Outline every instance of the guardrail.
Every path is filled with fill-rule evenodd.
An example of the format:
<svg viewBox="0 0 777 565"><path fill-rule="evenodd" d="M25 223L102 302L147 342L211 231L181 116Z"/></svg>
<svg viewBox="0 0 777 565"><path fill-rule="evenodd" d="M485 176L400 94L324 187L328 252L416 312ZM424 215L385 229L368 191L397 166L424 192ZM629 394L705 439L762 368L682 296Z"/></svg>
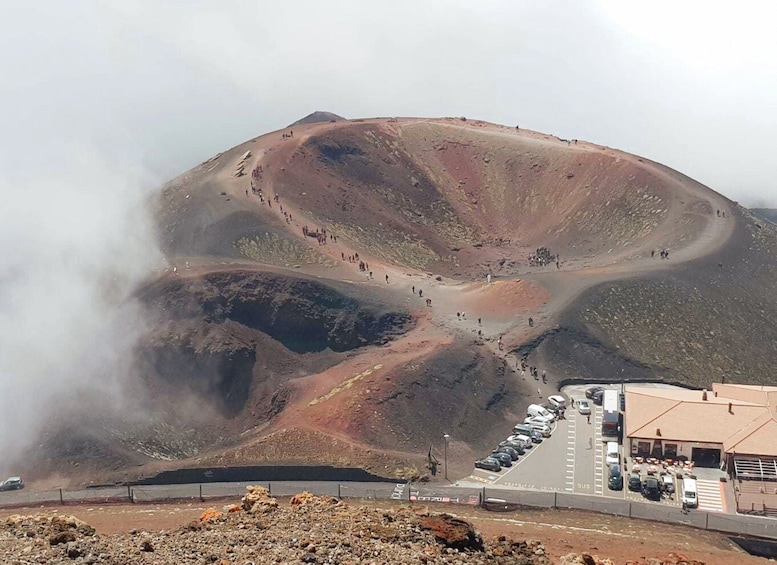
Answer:
<svg viewBox="0 0 777 565"><path fill-rule="evenodd" d="M179 500L195 500L203 502L221 498L239 498L244 494L246 485L255 484L267 487L272 496L290 496L306 490L320 496L324 495L343 498L405 501L409 503L435 502L455 504L480 505L487 501L522 507L577 509L618 516L678 524L730 534L755 536L777 540L777 519L749 515L731 514L693 510L686 513L677 508L654 503L620 500L599 496L553 491L541 491L446 485L400 483L299 481L257 481L235 483L215 483L96 488L74 491L56 490L37 492L23 490L0 493L0 507L17 507L61 504L59 505L107 502L123 502L146 503Z"/></svg>

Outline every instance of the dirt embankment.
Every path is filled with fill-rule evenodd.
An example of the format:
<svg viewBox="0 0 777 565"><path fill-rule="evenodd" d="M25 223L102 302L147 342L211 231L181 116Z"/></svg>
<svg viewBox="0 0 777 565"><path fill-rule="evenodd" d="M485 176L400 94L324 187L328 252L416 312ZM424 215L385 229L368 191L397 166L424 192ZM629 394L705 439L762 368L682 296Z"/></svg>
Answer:
<svg viewBox="0 0 777 565"><path fill-rule="evenodd" d="M251 489L240 503L215 508L198 505L119 505L73 508L73 516L44 513L24 509L20 514L0 513L0 558L5 562L81 562L106 564L153 563L337 563L470 563L541 565L559 564L570 565L697 565L760 564L767 560L746 555L723 536L682 527L576 512L530 510L498 515L475 509L459 507L410 506L394 503L346 503L302 493L284 501L272 498L262 489Z"/></svg>

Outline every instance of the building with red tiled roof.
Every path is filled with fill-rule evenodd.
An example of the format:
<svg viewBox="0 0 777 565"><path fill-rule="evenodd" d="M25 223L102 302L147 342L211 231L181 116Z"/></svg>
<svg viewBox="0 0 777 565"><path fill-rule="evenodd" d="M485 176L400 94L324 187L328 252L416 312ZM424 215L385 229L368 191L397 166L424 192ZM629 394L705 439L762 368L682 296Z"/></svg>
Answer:
<svg viewBox="0 0 777 565"><path fill-rule="evenodd" d="M686 458L701 466L724 466L733 470L737 459L747 462L757 461L762 479L764 463L773 467L777 479L777 387L721 384L716 382L710 391L626 386L625 443L632 454L674 459Z"/></svg>

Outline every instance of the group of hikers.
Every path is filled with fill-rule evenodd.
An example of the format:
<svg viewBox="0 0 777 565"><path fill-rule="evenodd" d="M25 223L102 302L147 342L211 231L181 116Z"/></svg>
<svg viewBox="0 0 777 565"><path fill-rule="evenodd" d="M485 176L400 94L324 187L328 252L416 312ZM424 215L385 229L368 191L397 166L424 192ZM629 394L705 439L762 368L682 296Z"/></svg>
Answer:
<svg viewBox="0 0 777 565"><path fill-rule="evenodd" d="M668 259L669 257L669 251L665 249L661 249L663 250L660 250L660 258L663 259ZM651 258L654 258L656 252L654 248L652 251L651 249Z"/></svg>
<svg viewBox="0 0 777 565"><path fill-rule="evenodd" d="M293 131L291 130L290 129L289 133L283 133L282 138L282 139L286 140L285 139L293 138Z"/></svg>
<svg viewBox="0 0 777 565"><path fill-rule="evenodd" d="M303 236L316 238L319 246L328 244L326 242L333 239L328 239L327 233L325 227L320 230L313 231L309 229L307 225L302 227Z"/></svg>
<svg viewBox="0 0 777 565"><path fill-rule="evenodd" d="M560 262L559 255L551 253L547 247L541 247L528 256L528 264L533 267L540 266L546 266L555 262L557 267L560 268Z"/></svg>

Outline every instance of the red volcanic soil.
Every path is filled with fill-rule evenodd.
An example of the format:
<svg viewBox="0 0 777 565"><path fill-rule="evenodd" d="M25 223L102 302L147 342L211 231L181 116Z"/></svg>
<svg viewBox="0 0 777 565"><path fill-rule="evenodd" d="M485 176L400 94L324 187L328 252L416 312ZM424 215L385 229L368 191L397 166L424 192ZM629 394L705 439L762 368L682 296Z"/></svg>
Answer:
<svg viewBox="0 0 777 565"><path fill-rule="evenodd" d="M157 415L178 394L198 415L179 409L154 436L159 445L134 475L164 468L216 464L301 461L361 466L389 476L423 476L427 450L438 451L444 432L455 438L456 469L465 474L473 458L501 438L537 391L517 377L515 350L555 326L559 313L587 289L601 282L666 270L667 264L650 258L650 249L671 248L673 266L712 254L729 239L735 222L717 222L716 209L732 216L731 202L688 178L647 160L585 142L566 142L552 136L482 122L453 119L373 119L302 124L250 140L211 159L168 183L159 200L160 238L171 266L139 294L160 320L143 345L142 379L156 394ZM203 443L178 452L170 446L192 430L203 430ZM527 257L542 246L558 257L558 263L530 267ZM136 429L121 445L130 451L149 437ZM304 235L303 231L322 233L321 239Z"/></svg>

